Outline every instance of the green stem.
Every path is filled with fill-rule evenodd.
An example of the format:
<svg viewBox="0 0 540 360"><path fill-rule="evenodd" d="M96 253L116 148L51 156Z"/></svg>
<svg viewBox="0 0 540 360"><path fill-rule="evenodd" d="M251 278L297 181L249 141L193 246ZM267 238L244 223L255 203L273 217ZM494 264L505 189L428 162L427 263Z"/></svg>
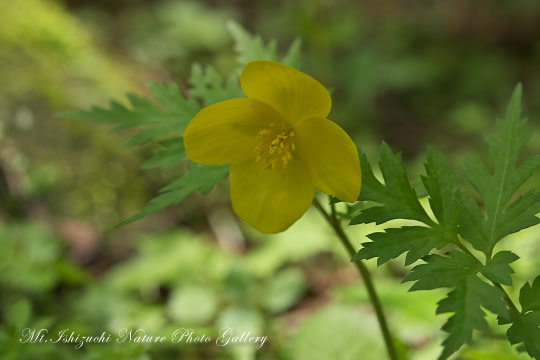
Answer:
<svg viewBox="0 0 540 360"><path fill-rule="evenodd" d="M385 343L386 349L391 360L398 360L398 356L392 338L382 307L381 303L376 292L372 278L370 273L363 261L356 261L355 264L358 269L366 287L370 300L375 310ZM316 198L313 203L315 207L319 210L322 215L332 228L349 254L351 258L356 254L354 247L345 233L338 219L337 219L334 205L331 206L331 216L327 213Z"/></svg>

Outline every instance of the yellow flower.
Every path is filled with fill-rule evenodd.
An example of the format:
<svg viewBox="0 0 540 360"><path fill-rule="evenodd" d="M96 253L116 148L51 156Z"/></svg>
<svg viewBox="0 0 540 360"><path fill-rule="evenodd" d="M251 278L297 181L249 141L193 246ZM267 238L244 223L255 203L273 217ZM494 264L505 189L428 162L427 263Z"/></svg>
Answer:
<svg viewBox="0 0 540 360"><path fill-rule="evenodd" d="M255 61L245 65L240 80L241 86L247 97L228 100L203 108L191 121L184 133L184 142L187 157L197 163L208 165L230 165L230 192L233 209L241 219L261 232L274 233L286 230L307 211L313 199L316 189L344 201L355 202L359 196L361 184L361 173L358 154L355 145L342 128L326 118L331 108L331 99L325 87L312 77L290 67L272 61Z"/></svg>

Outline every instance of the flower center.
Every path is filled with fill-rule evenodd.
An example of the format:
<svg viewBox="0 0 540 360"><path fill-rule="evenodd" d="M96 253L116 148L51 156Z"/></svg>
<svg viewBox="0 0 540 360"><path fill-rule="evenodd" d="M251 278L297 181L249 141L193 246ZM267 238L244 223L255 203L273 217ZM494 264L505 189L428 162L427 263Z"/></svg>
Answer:
<svg viewBox="0 0 540 360"><path fill-rule="evenodd" d="M265 160L267 169L281 169L287 166L287 165L292 158L292 153L295 149L294 138L295 132L286 127L282 127L281 129L277 129L271 123L270 127L259 132L256 137L257 143L255 149L257 153L256 161Z"/></svg>

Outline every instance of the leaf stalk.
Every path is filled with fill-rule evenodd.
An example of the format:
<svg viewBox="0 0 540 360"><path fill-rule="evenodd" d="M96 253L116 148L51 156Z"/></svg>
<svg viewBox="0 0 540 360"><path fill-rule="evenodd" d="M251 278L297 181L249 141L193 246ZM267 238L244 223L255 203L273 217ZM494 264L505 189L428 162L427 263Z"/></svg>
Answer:
<svg viewBox="0 0 540 360"><path fill-rule="evenodd" d="M382 333L389 359L394 360L398 360L398 356L392 336L380 301L378 296L370 273L364 262L362 260L354 262L363 280L367 290L370 301L374 308L379 325ZM336 214L335 205L331 203L331 212L329 215L317 199L314 199L313 205L322 215L332 228L347 251L351 258L357 253L348 237L345 233Z"/></svg>

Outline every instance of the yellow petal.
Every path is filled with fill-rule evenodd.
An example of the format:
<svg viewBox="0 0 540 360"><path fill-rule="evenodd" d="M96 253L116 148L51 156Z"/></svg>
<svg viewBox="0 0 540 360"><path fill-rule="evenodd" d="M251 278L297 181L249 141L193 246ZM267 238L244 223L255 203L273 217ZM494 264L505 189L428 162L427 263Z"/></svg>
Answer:
<svg viewBox="0 0 540 360"><path fill-rule="evenodd" d="M310 173L315 187L325 193L334 196L342 201L355 202L359 196L361 185L361 172L358 153L354 143L344 130L332 121L322 118L312 118L304 121L296 126L296 147L298 155Z"/></svg>
<svg viewBox="0 0 540 360"><path fill-rule="evenodd" d="M233 209L241 219L256 229L264 233L277 233L285 230L301 217L311 205L315 190L311 183L310 175L300 161L292 159L283 170L267 169L263 161L254 161L230 167L230 192Z"/></svg>
<svg viewBox="0 0 540 360"><path fill-rule="evenodd" d="M250 98L262 101L272 106L286 118L292 124L313 116L326 117L331 110L331 98L326 88L315 79L293 68L271 61L259 60L248 63L243 70L240 80L243 91Z"/></svg>
<svg viewBox="0 0 540 360"><path fill-rule="evenodd" d="M218 165L242 163L256 157L256 134L267 126L269 122L282 121L281 116L269 106L261 102L247 98L238 98L216 103L201 110L189 123L183 135L186 154L189 159L195 162L206 165Z"/></svg>

